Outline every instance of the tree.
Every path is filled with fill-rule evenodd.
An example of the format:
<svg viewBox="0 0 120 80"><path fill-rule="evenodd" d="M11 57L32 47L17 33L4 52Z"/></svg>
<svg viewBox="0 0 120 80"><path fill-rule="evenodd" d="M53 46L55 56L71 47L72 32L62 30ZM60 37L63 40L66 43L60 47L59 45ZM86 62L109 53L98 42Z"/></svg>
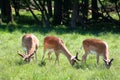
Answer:
<svg viewBox="0 0 120 80"><path fill-rule="evenodd" d="M63 8L62 15L63 21L62 19L63 23L68 24L69 24L70 14L70 10L72 10L72 0L64 0L63 3Z"/></svg>
<svg viewBox="0 0 120 80"><path fill-rule="evenodd" d="M53 16L54 22L52 22L56 25L57 25L61 24L62 20L62 0L54 0L54 18Z"/></svg>
<svg viewBox="0 0 120 80"><path fill-rule="evenodd" d="M13 21L12 11L11 10L10 1L8 0L1 0L1 9L2 21L8 23Z"/></svg>
<svg viewBox="0 0 120 80"><path fill-rule="evenodd" d="M73 4L73 9L71 21L71 28L75 28L76 26L76 21L78 14L78 7L79 1L77 0L75 0Z"/></svg>
<svg viewBox="0 0 120 80"><path fill-rule="evenodd" d="M117 4L119 0L110 0L110 2L115 4L115 8L118 15L120 21L120 18L119 9Z"/></svg>
<svg viewBox="0 0 120 80"><path fill-rule="evenodd" d="M81 12L82 11L83 18L86 22L87 21L88 15L88 10L89 4L89 0L82 0L82 8Z"/></svg>
<svg viewBox="0 0 120 80"><path fill-rule="evenodd" d="M98 5L97 0L92 0L92 18L95 20L99 19L98 18Z"/></svg>
<svg viewBox="0 0 120 80"><path fill-rule="evenodd" d="M17 16L21 15L19 13L19 2L21 1L17 0L12 0L14 7L16 16Z"/></svg>
<svg viewBox="0 0 120 80"><path fill-rule="evenodd" d="M47 6L49 17L52 17L52 0L47 0Z"/></svg>

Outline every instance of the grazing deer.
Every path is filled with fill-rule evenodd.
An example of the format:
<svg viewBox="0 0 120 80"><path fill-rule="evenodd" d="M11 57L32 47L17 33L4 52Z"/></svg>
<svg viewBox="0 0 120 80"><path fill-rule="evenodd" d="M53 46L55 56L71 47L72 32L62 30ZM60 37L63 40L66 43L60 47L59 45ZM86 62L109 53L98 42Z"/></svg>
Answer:
<svg viewBox="0 0 120 80"><path fill-rule="evenodd" d="M45 54L46 50L48 50L48 59L50 59L50 55L52 51L53 52L54 50L56 57L55 64L57 60L59 65L59 53L63 53L67 58L72 66L73 64L74 66L75 61L76 63L78 59L78 54L77 52L76 56L72 56L71 53L70 53L61 39L53 36L48 36L44 38L44 47L42 59L43 61Z"/></svg>
<svg viewBox="0 0 120 80"><path fill-rule="evenodd" d="M112 63L113 59L113 57L110 61L109 57L108 44L104 41L97 39L85 39L83 42L83 46L85 53L82 57L82 61L86 61L86 58L89 53L96 53L97 63L99 63L99 57L100 55L103 56L103 59L107 68L111 68L110 67Z"/></svg>
<svg viewBox="0 0 120 80"><path fill-rule="evenodd" d="M37 60L37 54L36 53L39 46L39 41L36 36L35 36L32 34L25 34L22 38L22 47L24 48L25 54L24 55L19 52L21 51L18 51L18 54L22 57L24 61L29 62L30 60L33 56L35 53L36 62Z"/></svg>

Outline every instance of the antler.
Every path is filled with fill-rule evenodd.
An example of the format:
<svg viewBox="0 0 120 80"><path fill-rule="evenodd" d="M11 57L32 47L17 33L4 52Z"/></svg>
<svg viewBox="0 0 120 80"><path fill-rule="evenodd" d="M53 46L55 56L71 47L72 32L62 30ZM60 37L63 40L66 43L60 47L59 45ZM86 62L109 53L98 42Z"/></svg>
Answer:
<svg viewBox="0 0 120 80"><path fill-rule="evenodd" d="M22 55L20 51L17 51L18 55L19 55L23 58L24 57L23 53Z"/></svg>

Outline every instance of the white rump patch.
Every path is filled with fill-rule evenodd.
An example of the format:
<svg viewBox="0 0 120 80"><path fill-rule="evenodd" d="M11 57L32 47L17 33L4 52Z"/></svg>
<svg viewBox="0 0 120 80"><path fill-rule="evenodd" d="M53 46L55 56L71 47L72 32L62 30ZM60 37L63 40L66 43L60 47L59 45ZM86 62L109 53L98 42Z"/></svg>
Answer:
<svg viewBox="0 0 120 80"><path fill-rule="evenodd" d="M90 53L95 54L97 54L97 52L93 50L90 50Z"/></svg>

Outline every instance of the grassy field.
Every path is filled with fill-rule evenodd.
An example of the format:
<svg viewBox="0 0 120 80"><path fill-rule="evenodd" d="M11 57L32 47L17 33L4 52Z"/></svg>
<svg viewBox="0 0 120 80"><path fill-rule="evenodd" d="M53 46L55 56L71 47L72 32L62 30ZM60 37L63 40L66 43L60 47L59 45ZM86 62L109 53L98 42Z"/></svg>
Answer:
<svg viewBox="0 0 120 80"><path fill-rule="evenodd" d="M81 31L77 30L78 31L68 31L65 29L53 29L41 28L40 31L39 31L35 29L27 29L27 26L25 26L24 29L14 30L6 30L0 29L0 73L0 80L119 80L120 78L120 63L119 65L120 59L120 34L118 33L107 32L93 33ZM112 65L110 69L106 69L103 61L101 56L99 65L96 64L96 56L91 54L88 56L86 64L71 66L68 61L66 57L62 54L60 56L60 66L56 65L54 65L55 56L53 52L51 62L48 61L47 56L48 58L47 53L45 57L46 59L46 65L42 66L40 65L41 63L42 52L43 46L43 40L46 35L52 35L60 37L64 42L67 47L73 56L74 54L75 56L76 52L79 52L79 57L81 60L81 57L84 53L84 51L80 49L82 41L87 38L96 38L101 39L107 42L109 46L110 56L110 58L114 58L113 64ZM35 61L33 61L30 63L25 63L17 53L17 50L19 50L23 52L21 44L21 37L26 33L32 33L38 37L40 42L40 46L38 52L37 51L38 57L38 64L35 63Z"/></svg>

